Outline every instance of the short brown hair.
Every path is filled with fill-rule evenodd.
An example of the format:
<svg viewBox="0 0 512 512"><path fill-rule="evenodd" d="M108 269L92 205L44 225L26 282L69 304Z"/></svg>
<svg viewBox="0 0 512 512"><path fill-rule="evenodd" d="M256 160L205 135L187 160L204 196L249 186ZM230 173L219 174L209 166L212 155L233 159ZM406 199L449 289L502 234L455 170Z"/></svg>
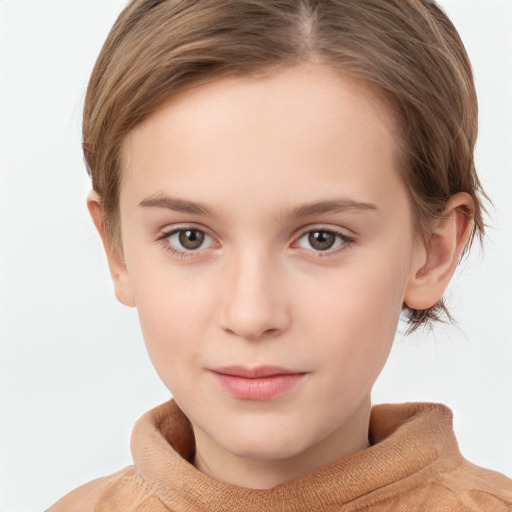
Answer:
<svg viewBox="0 0 512 512"><path fill-rule="evenodd" d="M86 95L83 123L83 150L95 191L100 195L107 232L114 248L120 251L119 204L123 143L127 134L163 102L180 89L227 76L252 75L309 61L315 61L340 70L370 87L386 101L398 120L403 158L402 177L410 196L415 230L427 240L432 220L440 217L449 198L460 191L470 194L475 202L474 221L468 248L476 235L484 237L483 200L485 196L474 167L473 153L477 134L477 102L470 62L458 33L448 18L432 1L420 0L132 0L116 21L103 47L92 74ZM442 301L423 311L408 310L412 327L433 319L437 320L441 311L449 315Z"/></svg>

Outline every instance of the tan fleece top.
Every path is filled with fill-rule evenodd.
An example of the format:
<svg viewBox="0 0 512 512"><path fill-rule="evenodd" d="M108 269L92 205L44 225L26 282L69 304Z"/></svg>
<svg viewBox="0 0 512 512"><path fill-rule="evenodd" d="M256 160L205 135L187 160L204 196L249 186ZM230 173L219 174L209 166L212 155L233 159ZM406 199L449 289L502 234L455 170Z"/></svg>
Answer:
<svg viewBox="0 0 512 512"><path fill-rule="evenodd" d="M452 426L452 412L443 405L418 403L377 405L372 410L370 424L370 447L303 477L268 490L251 490L216 481L197 470L190 462L194 454L194 438L190 423L172 399L147 413L137 422L132 435L132 451L134 464L113 475L95 480L74 490L50 508L49 512L124 512L211 511L250 512L306 511L353 511L358 510L400 512L466 511L485 512L512 511L512 481L502 474L475 466L464 459L458 449Z"/></svg>

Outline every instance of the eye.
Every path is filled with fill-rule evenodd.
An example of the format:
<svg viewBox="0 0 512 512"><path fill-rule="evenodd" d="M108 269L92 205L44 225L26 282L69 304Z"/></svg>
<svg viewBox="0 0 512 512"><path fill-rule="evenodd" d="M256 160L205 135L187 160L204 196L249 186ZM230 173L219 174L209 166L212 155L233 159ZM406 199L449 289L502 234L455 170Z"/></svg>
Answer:
<svg viewBox="0 0 512 512"><path fill-rule="evenodd" d="M331 230L317 229L309 231L300 237L297 242L297 246L307 249L311 249L317 252L324 252L342 247L345 244L353 240L342 234Z"/></svg>
<svg viewBox="0 0 512 512"><path fill-rule="evenodd" d="M191 252L210 247L214 242L213 238L201 230L192 228L186 228L173 231L164 235L161 239L166 240L168 243L171 249L177 252Z"/></svg>

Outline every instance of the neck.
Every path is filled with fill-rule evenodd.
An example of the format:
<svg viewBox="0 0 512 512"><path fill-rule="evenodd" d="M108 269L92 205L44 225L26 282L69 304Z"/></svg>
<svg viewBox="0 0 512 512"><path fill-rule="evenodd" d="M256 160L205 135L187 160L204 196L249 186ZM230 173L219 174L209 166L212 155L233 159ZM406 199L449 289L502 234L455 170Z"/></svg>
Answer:
<svg viewBox="0 0 512 512"><path fill-rule="evenodd" d="M269 489L281 484L300 478L329 464L363 450L369 446L368 436L369 418L371 406L369 396L347 421L321 441L290 457L282 459L267 459L242 457L225 449L209 436L194 426L194 432L196 440L196 451L194 462L196 468L216 480L246 488L257 489Z"/></svg>

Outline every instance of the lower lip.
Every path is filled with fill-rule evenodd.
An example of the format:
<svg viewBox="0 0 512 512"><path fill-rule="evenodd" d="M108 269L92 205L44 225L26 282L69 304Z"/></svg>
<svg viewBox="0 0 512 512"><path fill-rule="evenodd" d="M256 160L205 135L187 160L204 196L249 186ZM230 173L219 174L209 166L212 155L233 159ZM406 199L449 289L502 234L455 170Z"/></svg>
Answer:
<svg viewBox="0 0 512 512"><path fill-rule="evenodd" d="M223 388L236 398L245 400L262 401L270 400L284 393L294 387L303 378L305 374L291 374L277 375L258 378L248 378L212 372Z"/></svg>

